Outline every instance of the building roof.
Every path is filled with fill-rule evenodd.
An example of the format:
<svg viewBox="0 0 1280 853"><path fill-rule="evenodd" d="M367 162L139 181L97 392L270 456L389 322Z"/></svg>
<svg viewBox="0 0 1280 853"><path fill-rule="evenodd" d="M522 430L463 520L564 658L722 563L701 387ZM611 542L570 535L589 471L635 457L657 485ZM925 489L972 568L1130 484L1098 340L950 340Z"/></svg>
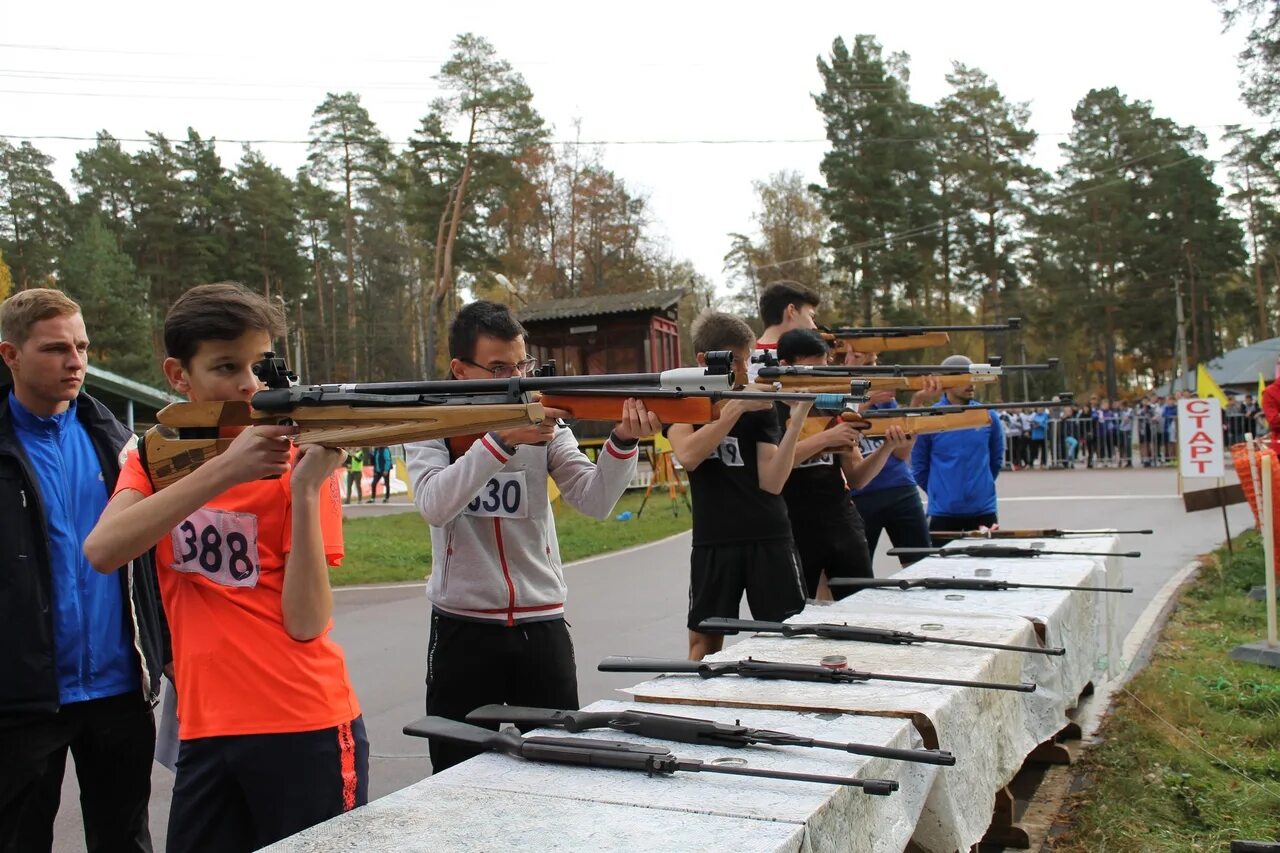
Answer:
<svg viewBox="0 0 1280 853"><path fill-rule="evenodd" d="M92 391L105 391L125 399L130 399L137 403L158 409L174 402L180 402L181 398L99 367L89 363L86 370L86 387Z"/></svg>
<svg viewBox="0 0 1280 853"><path fill-rule="evenodd" d="M1224 387L1233 386L1255 392L1260 374L1268 384L1275 378L1277 360L1280 356L1280 336L1230 351L1207 363L1206 367L1210 375L1218 385ZM1194 391L1196 387L1196 372L1193 364L1186 379L1187 387ZM1156 389L1156 393L1162 395L1170 394L1168 382ZM1175 384L1178 391L1183 388L1183 380L1180 376Z"/></svg>
<svg viewBox="0 0 1280 853"><path fill-rule="evenodd" d="M658 310L667 310L677 303L686 293L686 289L657 290L561 299L528 304L518 312L517 316L523 322L531 322Z"/></svg>

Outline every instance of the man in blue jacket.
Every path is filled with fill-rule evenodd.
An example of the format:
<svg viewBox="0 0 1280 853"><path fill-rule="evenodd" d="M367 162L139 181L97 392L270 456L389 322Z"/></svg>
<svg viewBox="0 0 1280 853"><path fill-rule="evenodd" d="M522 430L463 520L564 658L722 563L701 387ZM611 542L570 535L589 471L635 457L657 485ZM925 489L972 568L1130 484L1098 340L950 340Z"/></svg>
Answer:
<svg viewBox="0 0 1280 853"><path fill-rule="evenodd" d="M981 526L993 526L997 521L997 500L995 482L1003 464L1004 434L995 410L990 410L990 426L978 429L968 429L920 435L912 451L911 462L914 479L928 494L929 531L973 530ZM936 405L976 405L974 384L948 390ZM943 361L944 365L966 365L972 363L966 356L954 355Z"/></svg>
<svg viewBox="0 0 1280 853"><path fill-rule="evenodd" d="M82 545L112 493L123 456L135 437L102 405L82 391L89 345L79 306L58 290L29 288L0 305L0 354L13 376L13 386L0 388L0 609L0 752L0 851L50 851L68 750L73 754L80 790L86 846L91 851L151 851L147 806L155 735L152 711L162 669L169 660L167 635L149 554L111 575L98 574L83 556Z"/></svg>

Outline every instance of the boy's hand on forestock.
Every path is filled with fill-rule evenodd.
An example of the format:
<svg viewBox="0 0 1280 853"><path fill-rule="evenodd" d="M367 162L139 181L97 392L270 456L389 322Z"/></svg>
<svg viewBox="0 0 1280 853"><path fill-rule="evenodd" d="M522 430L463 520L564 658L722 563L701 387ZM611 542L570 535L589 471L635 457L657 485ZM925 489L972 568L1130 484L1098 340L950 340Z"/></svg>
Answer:
<svg viewBox="0 0 1280 853"><path fill-rule="evenodd" d="M222 469L234 485L282 475L288 472L292 445L290 437L299 433L298 426L265 425L246 427L233 441L226 451L217 457Z"/></svg>
<svg viewBox="0 0 1280 853"><path fill-rule="evenodd" d="M554 436L554 432L559 419L568 417L570 412L559 409L544 407L544 420L538 424L499 431L495 434L507 446L513 448L523 444L535 445L550 442Z"/></svg>
<svg viewBox="0 0 1280 853"><path fill-rule="evenodd" d="M647 410L642 400L627 398L623 404L623 418L615 427L613 431L616 437L624 441L636 440L654 435L662 429L661 419L655 414Z"/></svg>
<svg viewBox="0 0 1280 853"><path fill-rule="evenodd" d="M915 434L909 434L899 426L891 426L886 429L884 436L884 444L889 452L912 446L914 444Z"/></svg>
<svg viewBox="0 0 1280 853"><path fill-rule="evenodd" d="M743 413L758 411L765 411L773 407L774 403L768 400L759 401L736 398L723 403L721 411L721 417L740 417Z"/></svg>
<svg viewBox="0 0 1280 853"><path fill-rule="evenodd" d="M790 418L795 419L807 418L813 406L813 401L809 400L790 401L788 404L790 411Z"/></svg>
<svg viewBox="0 0 1280 853"><path fill-rule="evenodd" d="M847 452L859 444L861 433L850 423L841 421L823 432L823 439L828 448L836 452Z"/></svg>
<svg viewBox="0 0 1280 853"><path fill-rule="evenodd" d="M301 445L294 459L291 477L292 488L295 493L306 491L315 492L330 478L335 470L346 462L347 454L345 450L322 447L318 445Z"/></svg>

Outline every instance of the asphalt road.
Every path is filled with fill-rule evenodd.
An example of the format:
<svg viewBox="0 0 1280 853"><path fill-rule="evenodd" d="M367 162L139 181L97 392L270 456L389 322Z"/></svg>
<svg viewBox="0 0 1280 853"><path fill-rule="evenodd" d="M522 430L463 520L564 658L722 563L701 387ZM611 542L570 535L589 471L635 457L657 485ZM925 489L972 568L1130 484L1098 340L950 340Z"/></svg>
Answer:
<svg viewBox="0 0 1280 853"><path fill-rule="evenodd" d="M1162 585L1177 570L1225 539L1221 511L1186 514L1177 493L1173 470L1129 469L1006 472L999 480L1001 524L1006 527L1112 528L1154 528L1158 535L1123 537L1122 548L1142 551L1144 557L1125 561L1126 581L1135 587L1135 595L1124 597L1122 637ZM425 742L401 734L403 724L422 715L429 606L421 583L404 585L342 589L336 592L335 636L345 649L371 740L371 797L383 796L430 774ZM597 673L594 664L607 654L685 657L689 538L686 534L654 544L577 563L566 568L570 590L568 616L575 642L582 704L615 695L613 689L635 683L635 675ZM84 851L75 774L69 766L55 836L57 851ZM157 850L162 850L172 783L171 772L154 764L151 824ZM1253 523L1247 505L1230 507L1228 515L1233 535ZM347 508L350 516L412 509L395 503ZM888 544L882 541L875 563L878 574L891 574L898 564L882 553ZM1201 488L1213 483L1192 481L1188 487Z"/></svg>

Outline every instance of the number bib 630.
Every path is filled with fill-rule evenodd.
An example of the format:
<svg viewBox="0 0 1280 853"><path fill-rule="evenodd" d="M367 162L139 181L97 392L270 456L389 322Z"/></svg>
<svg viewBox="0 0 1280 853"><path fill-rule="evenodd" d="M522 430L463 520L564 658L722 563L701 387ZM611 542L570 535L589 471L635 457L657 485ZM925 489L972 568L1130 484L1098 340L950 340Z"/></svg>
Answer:
<svg viewBox="0 0 1280 853"><path fill-rule="evenodd" d="M496 473L481 489L464 510L464 514L482 517L513 518L526 518L528 513L525 471Z"/></svg>
<svg viewBox="0 0 1280 853"><path fill-rule="evenodd" d="M260 573L256 515L203 508L191 515L171 532L174 561L170 568L183 572L198 574L220 585L232 587L256 587Z"/></svg>

